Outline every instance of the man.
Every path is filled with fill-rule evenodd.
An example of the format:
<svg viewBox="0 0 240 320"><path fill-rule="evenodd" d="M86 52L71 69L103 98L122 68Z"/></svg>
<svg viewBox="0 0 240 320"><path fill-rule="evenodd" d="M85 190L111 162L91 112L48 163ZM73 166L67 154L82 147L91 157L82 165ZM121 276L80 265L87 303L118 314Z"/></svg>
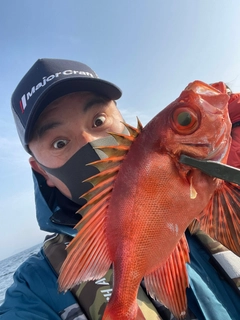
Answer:
<svg viewBox="0 0 240 320"><path fill-rule="evenodd" d="M94 71L84 64L74 61L54 59L39 59L20 82L12 96L12 109L20 139L26 151L31 155L30 162L33 172L38 223L41 229L55 234L47 238L41 251L27 260L15 273L13 285L7 290L5 302L0 308L0 319L19 319L101 319L103 312L112 290L112 273L111 269L103 279L82 284L65 293L59 293L57 279L60 268L66 255L65 248L77 231L72 227L82 218L75 213L85 202L78 197L91 188L90 184L81 182L96 173L96 169L84 166L88 163L104 157L103 153L92 147L100 145L109 145L115 142L108 136L107 131L123 132L122 117L114 101L121 97L121 90L114 85L98 78ZM240 312L239 297L236 284L229 284L231 279L219 271L217 262L213 265L210 261L213 257L206 249L198 237L187 234L191 253L191 263L188 267L190 287L187 291L189 308L187 319L206 319L217 320L238 319ZM149 298L143 282L139 288L138 303L146 319L174 319L168 310L158 302Z"/></svg>

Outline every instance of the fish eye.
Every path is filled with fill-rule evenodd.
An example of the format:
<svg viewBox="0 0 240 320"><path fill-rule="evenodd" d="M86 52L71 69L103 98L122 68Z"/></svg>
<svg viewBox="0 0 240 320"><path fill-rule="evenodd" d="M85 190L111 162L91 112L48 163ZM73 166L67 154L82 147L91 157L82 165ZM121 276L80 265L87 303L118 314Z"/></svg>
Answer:
<svg viewBox="0 0 240 320"><path fill-rule="evenodd" d="M179 125L183 126L187 126L191 123L192 119L191 114L188 112L184 111L184 112L179 113L177 117L177 122L178 120Z"/></svg>
<svg viewBox="0 0 240 320"><path fill-rule="evenodd" d="M199 126L200 123L198 114L195 110L191 108L186 106L187 107L182 107L175 109L172 115L172 122L173 128L177 133L182 134L190 134L194 132Z"/></svg>

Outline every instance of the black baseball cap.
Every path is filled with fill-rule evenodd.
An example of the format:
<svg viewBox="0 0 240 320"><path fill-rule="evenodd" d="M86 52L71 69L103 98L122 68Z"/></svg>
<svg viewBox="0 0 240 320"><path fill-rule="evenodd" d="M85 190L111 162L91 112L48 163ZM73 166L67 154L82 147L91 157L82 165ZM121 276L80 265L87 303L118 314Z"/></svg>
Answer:
<svg viewBox="0 0 240 320"><path fill-rule="evenodd" d="M85 91L94 92L115 101L121 97L121 90L113 84L107 81L100 79L97 75L91 68L84 64L76 61L59 59L44 59L36 60L36 62L22 79L13 93L11 101L14 118L20 139L26 151L29 152L28 144L32 133L33 128L39 116L44 109L48 105L53 101L67 94L80 91Z"/></svg>

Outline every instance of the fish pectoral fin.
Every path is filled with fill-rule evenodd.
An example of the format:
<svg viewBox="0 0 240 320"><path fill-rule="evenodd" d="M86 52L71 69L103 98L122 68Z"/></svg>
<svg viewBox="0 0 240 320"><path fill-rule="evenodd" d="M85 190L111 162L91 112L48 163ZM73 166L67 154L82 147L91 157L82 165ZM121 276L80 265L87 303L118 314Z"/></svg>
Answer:
<svg viewBox="0 0 240 320"><path fill-rule="evenodd" d="M77 228L79 231L75 238L70 243L67 248L67 256L61 268L59 279L58 278L60 292L69 289L78 284L84 281L94 280L103 277L107 272L112 262L109 254L105 229L105 219L108 202L105 197L97 203L97 210L95 206L91 208L78 224Z"/></svg>
<svg viewBox="0 0 240 320"><path fill-rule="evenodd" d="M176 247L169 257L167 261L157 269L144 277L146 288L150 295L154 298L156 298L160 301L179 319L183 318L186 314L187 305L186 290L188 286L188 278L186 266L186 263L190 261L189 256L189 252L188 245L184 234L179 241Z"/></svg>
<svg viewBox="0 0 240 320"><path fill-rule="evenodd" d="M223 182L220 188L217 189L213 195L212 199L202 213L199 220L201 229L205 232L211 237L219 242L239 256L240 256L240 186L226 182Z"/></svg>

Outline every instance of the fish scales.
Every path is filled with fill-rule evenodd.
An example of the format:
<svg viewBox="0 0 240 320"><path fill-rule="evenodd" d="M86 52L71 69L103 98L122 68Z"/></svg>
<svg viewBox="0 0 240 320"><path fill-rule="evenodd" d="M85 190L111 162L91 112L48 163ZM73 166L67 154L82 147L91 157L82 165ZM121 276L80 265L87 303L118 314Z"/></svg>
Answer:
<svg viewBox="0 0 240 320"><path fill-rule="evenodd" d="M101 177L101 186L96 177L90 178L94 188L85 195L89 202L78 212L84 216L77 226L78 234L67 248L68 254L60 272L59 285L61 290L65 290L83 281L100 279L113 263L114 281L113 292L102 319L116 320L121 319L145 319L137 304L137 294L140 283L143 278L150 294L161 301L180 319L185 317L187 307L186 292L188 281L186 265L189 261L188 248L184 233L194 219L198 219L203 229L239 255L240 251L239 243L240 237L239 219L240 205L239 187L209 176L196 169L180 163L179 158L183 154L200 159L208 159L226 163L231 141L231 126L227 108L228 96L223 85L220 91L200 81L195 81L187 86L176 100L158 114L143 129L139 123L136 129L126 124L130 132L130 137L120 134L111 133L117 140L121 149L121 158L114 159L117 147L113 146L113 156L111 156L111 147L108 148L109 165L107 160L100 160L91 164L101 168L102 173L106 172L106 182ZM122 156L122 144L126 150L126 155ZM226 209L228 219L223 218ZM236 236L232 241L231 233ZM233 197L234 201L227 200ZM112 165L116 160L116 166Z"/></svg>

